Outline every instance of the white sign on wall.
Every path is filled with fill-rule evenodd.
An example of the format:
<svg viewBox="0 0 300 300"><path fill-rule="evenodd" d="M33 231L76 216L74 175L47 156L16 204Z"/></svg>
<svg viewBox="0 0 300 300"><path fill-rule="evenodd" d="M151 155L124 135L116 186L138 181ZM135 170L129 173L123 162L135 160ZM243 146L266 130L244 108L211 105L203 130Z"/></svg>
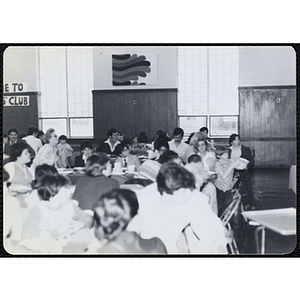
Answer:
<svg viewBox="0 0 300 300"><path fill-rule="evenodd" d="M3 96L3 106L29 106L29 104L30 96L26 95L21 95L19 96Z"/></svg>
<svg viewBox="0 0 300 300"><path fill-rule="evenodd" d="M24 92L27 92L27 83L21 83L15 82L17 83L5 83L3 87L3 92L6 93Z"/></svg>

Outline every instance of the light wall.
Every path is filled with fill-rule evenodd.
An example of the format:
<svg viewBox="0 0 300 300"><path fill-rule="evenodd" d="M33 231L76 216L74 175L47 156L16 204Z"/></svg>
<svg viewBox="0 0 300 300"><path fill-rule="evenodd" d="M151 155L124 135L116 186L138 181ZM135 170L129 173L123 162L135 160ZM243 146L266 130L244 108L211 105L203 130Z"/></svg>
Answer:
<svg viewBox="0 0 300 300"><path fill-rule="evenodd" d="M288 85L296 85L296 57L294 49L289 46L257 46L245 47L241 46L239 49L239 86L265 86Z"/></svg>

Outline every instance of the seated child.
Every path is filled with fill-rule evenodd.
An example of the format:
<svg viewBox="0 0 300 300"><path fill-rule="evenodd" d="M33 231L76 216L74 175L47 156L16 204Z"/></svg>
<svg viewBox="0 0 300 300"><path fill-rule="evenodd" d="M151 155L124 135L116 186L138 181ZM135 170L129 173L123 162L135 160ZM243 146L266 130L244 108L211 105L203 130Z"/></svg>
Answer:
<svg viewBox="0 0 300 300"><path fill-rule="evenodd" d="M122 168L127 168L131 165L134 165L137 172L139 170L141 163L137 155L131 154L130 153L132 148L131 147L131 143L129 142L121 142L123 143L117 145L115 151L115 152L118 156L118 158L113 162L116 163L120 162Z"/></svg>
<svg viewBox="0 0 300 300"><path fill-rule="evenodd" d="M94 208L95 228L95 243L90 245L89 251L96 251L96 253L121 254L130 253L128 254L137 253L142 254L161 253L166 254L166 249L161 240L155 237L150 239L142 239L137 233L128 231L127 232L126 228L131 219L136 215L139 207L136 195L132 190L117 189L104 195L103 194L96 203ZM94 245L94 249L90 247Z"/></svg>
<svg viewBox="0 0 300 300"><path fill-rule="evenodd" d="M216 159L215 170L217 177L214 183L217 189L218 213L219 216L221 216L227 206L231 203L233 199L231 191L233 187L237 180L233 177L235 167L240 163L237 161L233 161L228 158L228 150L223 146L218 146L215 151Z"/></svg>
<svg viewBox="0 0 300 300"><path fill-rule="evenodd" d="M67 179L63 176L58 174L46 174L37 184L37 191L41 201L30 210L28 217L24 224L22 232L22 240L19 244L29 249L35 253L62 253L64 246L70 242L76 241L79 235L81 239L80 242L88 244L90 241L90 233L88 229L92 227L93 221L93 217L87 214L78 207L69 197L67 187L69 183Z"/></svg>
<svg viewBox="0 0 300 300"><path fill-rule="evenodd" d="M80 155L75 157L75 163L74 167L85 167L87 159L92 155L93 150L93 146L91 142L89 141L83 141L80 146L80 150L82 154Z"/></svg>
<svg viewBox="0 0 300 300"><path fill-rule="evenodd" d="M73 149L67 142L67 138L65 135L61 135L59 138L59 143L57 146L58 153L59 159L58 157L57 165L61 168L70 168L74 166L73 157Z"/></svg>
<svg viewBox="0 0 300 300"><path fill-rule="evenodd" d="M201 158L202 157L197 154L192 154L194 155L189 156L187 163L184 167L189 171L195 176L196 182L196 188L202 192L209 197L209 203L213 211L217 216L218 212L218 209L216 191L216 187L209 181L209 177L208 173L204 168L201 162Z"/></svg>

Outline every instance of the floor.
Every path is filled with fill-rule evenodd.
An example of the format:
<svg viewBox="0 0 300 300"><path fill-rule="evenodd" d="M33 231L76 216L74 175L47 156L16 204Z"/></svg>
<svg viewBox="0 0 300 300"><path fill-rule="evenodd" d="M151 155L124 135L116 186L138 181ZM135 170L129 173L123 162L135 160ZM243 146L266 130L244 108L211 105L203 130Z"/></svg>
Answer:
<svg viewBox="0 0 300 300"><path fill-rule="evenodd" d="M289 168L279 168L277 169L255 169L252 178L252 182L256 204L256 210L270 209L285 208L292 207L296 208L296 195L292 190L288 188L289 182ZM265 245L265 254L274 255L280 255L292 252L296 246L296 236L283 236L267 229L266 228L265 237L266 238ZM255 227L246 226L243 220L235 228L236 233L238 238L237 239L238 247L241 254L253 255L257 254L257 246L255 240L255 234L254 236Z"/></svg>

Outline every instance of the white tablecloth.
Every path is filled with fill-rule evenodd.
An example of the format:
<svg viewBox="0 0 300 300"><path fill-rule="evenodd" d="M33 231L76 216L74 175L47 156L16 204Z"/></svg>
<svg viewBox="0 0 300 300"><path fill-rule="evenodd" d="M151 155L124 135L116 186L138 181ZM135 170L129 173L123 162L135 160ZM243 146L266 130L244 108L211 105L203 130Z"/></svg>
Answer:
<svg viewBox="0 0 300 300"><path fill-rule="evenodd" d="M296 185L297 187L296 181L297 183L296 178L296 165L292 165L290 169L289 178L289 189L292 189L296 194Z"/></svg>

